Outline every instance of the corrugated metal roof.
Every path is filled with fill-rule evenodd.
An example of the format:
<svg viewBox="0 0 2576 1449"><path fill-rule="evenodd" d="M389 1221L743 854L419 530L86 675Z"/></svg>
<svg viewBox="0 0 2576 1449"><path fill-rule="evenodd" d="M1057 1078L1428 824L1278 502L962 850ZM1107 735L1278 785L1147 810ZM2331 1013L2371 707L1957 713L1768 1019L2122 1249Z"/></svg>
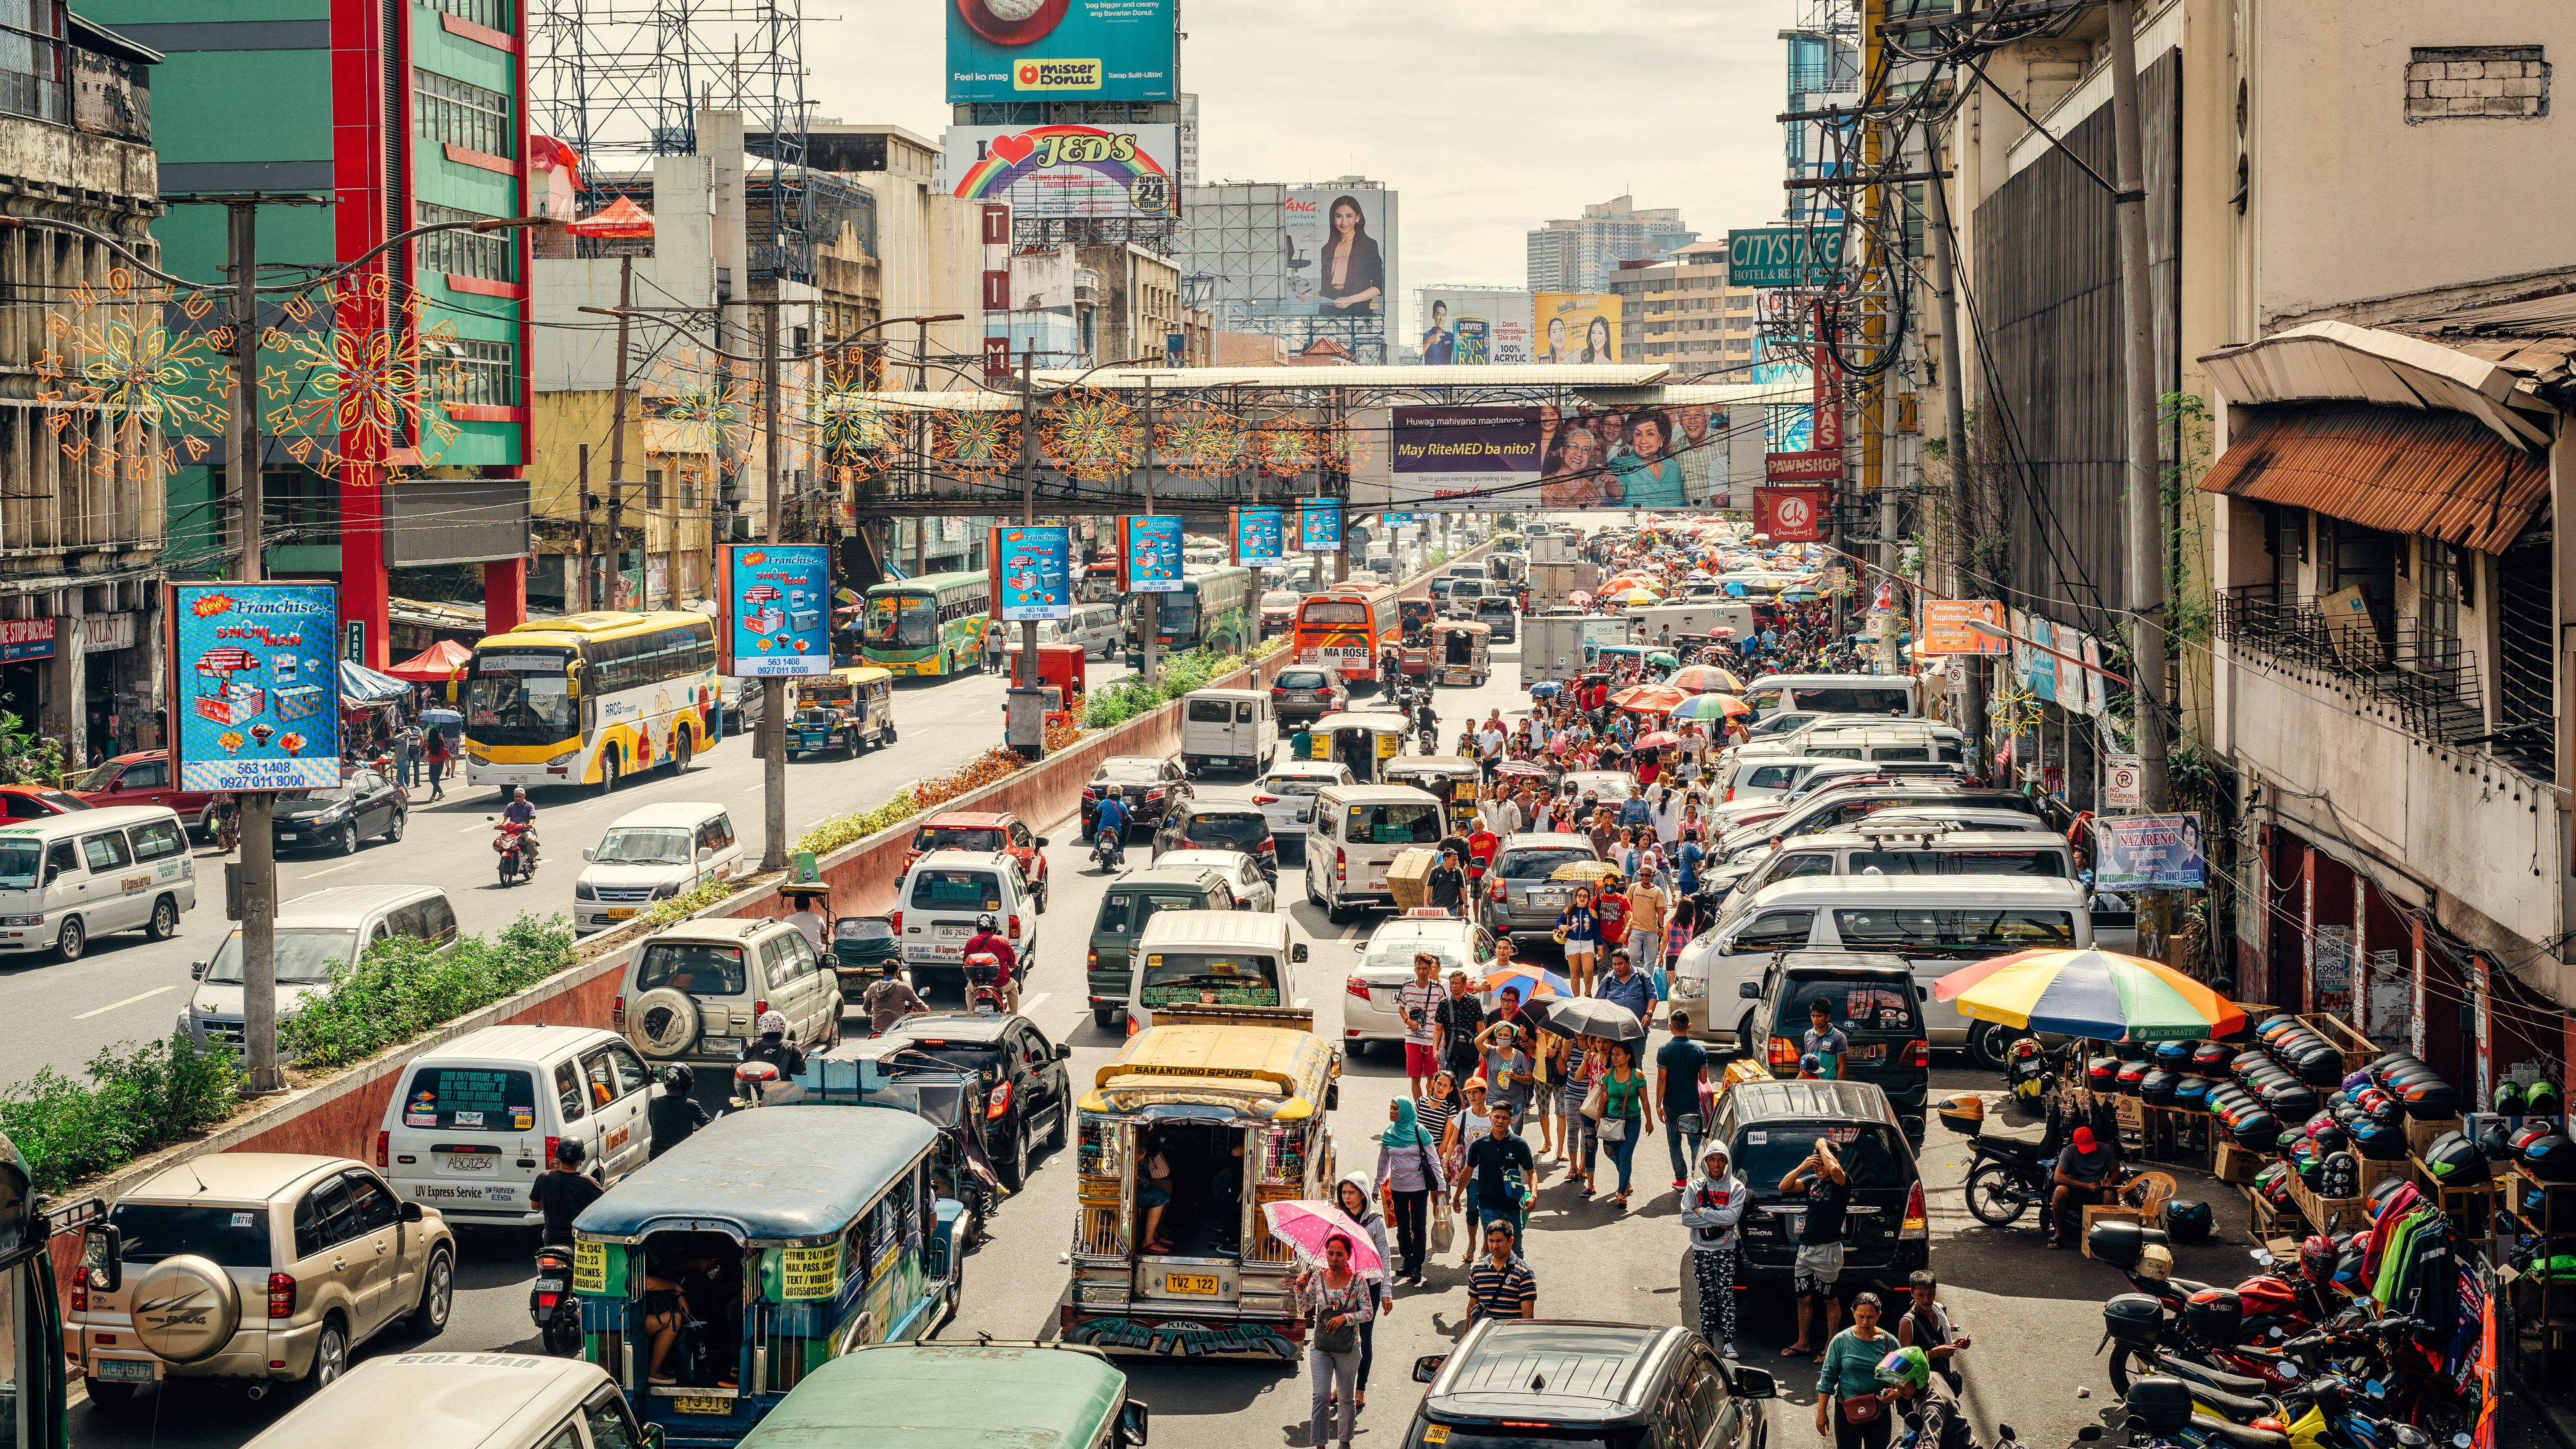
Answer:
<svg viewBox="0 0 2576 1449"><path fill-rule="evenodd" d="M2505 443L2482 421L2465 413L2349 403L2259 408L2199 486L2204 491L2298 507L2387 532L2430 535L2483 552L2503 552L2550 494L2545 462Z"/></svg>

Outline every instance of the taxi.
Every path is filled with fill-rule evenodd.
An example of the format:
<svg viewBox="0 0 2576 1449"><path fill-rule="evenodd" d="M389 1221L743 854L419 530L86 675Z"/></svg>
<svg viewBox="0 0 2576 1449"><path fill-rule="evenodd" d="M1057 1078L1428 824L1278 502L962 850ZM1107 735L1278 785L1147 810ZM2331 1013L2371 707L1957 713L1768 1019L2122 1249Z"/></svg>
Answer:
<svg viewBox="0 0 2576 1449"><path fill-rule="evenodd" d="M1345 1047L1352 1057L1363 1056L1373 1043L1401 1043L1407 1034L1398 1009L1399 991L1413 980L1412 961L1417 953L1428 952L1440 961L1436 980L1444 982L1451 968L1465 969L1479 991L1494 956L1494 936L1488 929L1438 908L1415 907L1378 925L1346 978L1343 1017Z"/></svg>

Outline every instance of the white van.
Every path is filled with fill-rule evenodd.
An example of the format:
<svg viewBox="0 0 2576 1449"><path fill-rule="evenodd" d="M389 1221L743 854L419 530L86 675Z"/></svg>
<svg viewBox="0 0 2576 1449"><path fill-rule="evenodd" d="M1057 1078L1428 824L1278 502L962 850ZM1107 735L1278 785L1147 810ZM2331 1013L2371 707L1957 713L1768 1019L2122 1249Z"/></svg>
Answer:
<svg viewBox="0 0 2576 1449"><path fill-rule="evenodd" d="M284 1023L304 1000L328 988L334 968L354 962L364 948L396 934L422 939L441 951L453 946L459 932L456 915L444 889L426 886L380 885L335 887L282 903L274 922L274 968L277 1021ZM210 960L192 963L191 972L197 983L188 1002L178 1013L177 1028L203 1052L219 1044L239 1049L243 1041L241 933L236 926Z"/></svg>
<svg viewBox="0 0 2576 1449"><path fill-rule="evenodd" d="M1789 743L1806 755L1883 763L1930 762L1960 764L1964 759L1963 738L1959 731L1924 720L1873 720L1858 716L1823 715L1789 738Z"/></svg>
<svg viewBox="0 0 2576 1449"><path fill-rule="evenodd" d="M1721 927L1743 913L1745 906L1765 887L1784 880L1820 876L1858 876L1874 869L1885 876L2012 876L2071 880L2077 876L2072 851L2064 837L2040 829L1956 829L1937 823L1882 825L1874 815L1852 829L1811 834L1787 842L1766 856L1740 865L1732 863L1703 875L1703 889L1727 892L1714 924Z"/></svg>
<svg viewBox="0 0 2576 1449"><path fill-rule="evenodd" d="M934 983L954 983L964 996L963 946L975 934L977 917L989 913L1013 948L1023 973L1035 965L1039 914L1018 862L1005 853L945 849L929 851L907 869L890 916L901 957L915 987L927 998Z"/></svg>
<svg viewBox="0 0 2576 1449"><path fill-rule="evenodd" d="M1741 697L1763 717L1784 709L1901 718L1918 717L1922 711L1916 682L1906 676L1870 674L1773 674L1751 680Z"/></svg>
<svg viewBox="0 0 2576 1449"><path fill-rule="evenodd" d="M417 1057L388 1101L376 1141L375 1166L402 1198L436 1208L454 1226L534 1227L543 1217L529 1202L529 1189L548 1163L549 1145L560 1138L585 1147L584 1165L610 1186L648 1161L650 1137L646 1111L656 1075L616 1031L594 1027L505 1025L468 1032Z"/></svg>
<svg viewBox="0 0 2576 1449"><path fill-rule="evenodd" d="M1672 636L1708 636L1727 629L1738 639L1761 632L1750 603L1718 597L1680 603L1657 604L1630 611L1628 616L1636 621L1645 639L1654 641L1662 630L1669 629Z"/></svg>
<svg viewBox="0 0 2576 1449"><path fill-rule="evenodd" d="M27 952L50 950L64 963L80 959L90 939L112 932L141 928L153 941L174 937L183 914L197 903L193 861L184 827L173 810L159 806L119 806L10 822L0 833L0 951Z"/></svg>
<svg viewBox="0 0 2576 1449"><path fill-rule="evenodd" d="M687 893L706 881L729 879L752 863L724 806L705 802L673 802L646 806L619 818L602 836L598 844L580 852L586 864L573 885L575 931L584 934L623 924L656 901Z"/></svg>
<svg viewBox="0 0 2576 1449"><path fill-rule="evenodd" d="M1255 773L1267 766L1279 740L1278 720L1268 691L1212 688L1193 691L1184 697L1180 757L1185 768L1194 772L1213 764Z"/></svg>
<svg viewBox="0 0 2576 1449"><path fill-rule="evenodd" d="M1739 913L1686 946L1672 975L1673 1006L1691 1010L1703 1038L1734 1044L1752 1010L1746 987L1757 989L1763 970L1780 951L1797 950L1887 952L1906 958L1920 988L1929 1040L1934 1048L1968 1049L1988 1066L2001 1066L1991 1025L1976 1028L1950 1003L1931 1000L1930 985L1960 966L2006 952L2043 948L2089 948L2093 941L2086 894L2075 880L1984 876L1922 877L1821 876L1780 881L1751 896Z"/></svg>
<svg viewBox="0 0 2576 1449"><path fill-rule="evenodd" d="M318 1391L251 1440L249 1449L334 1449L361 1442L373 1449L584 1449L628 1449L659 1441L639 1421L615 1381L601 1368L584 1360L495 1352L422 1352L369 1358L352 1366L339 1382Z"/></svg>
<svg viewBox="0 0 2576 1449"><path fill-rule="evenodd" d="M1386 870L1399 852L1414 848L1436 848L1445 833L1442 801L1424 790L1408 786L1361 784L1329 787L1318 793L1304 855L1307 900L1325 906L1329 919L1338 924L1350 921L1355 906L1367 904L1395 905Z"/></svg>
<svg viewBox="0 0 2576 1449"><path fill-rule="evenodd" d="M1309 1004L1298 995L1291 967L1308 959L1306 943L1290 941L1288 917L1283 913L1253 913L1241 911L1165 910L1153 915L1134 944L1126 1009L1131 1034L1152 1026L1155 1007L1190 1006L1303 1007Z"/></svg>
<svg viewBox="0 0 2576 1449"><path fill-rule="evenodd" d="M1075 603L1068 619L1039 621L1038 637L1040 644L1073 644L1104 661L1112 658L1119 650L1123 636L1121 612L1117 604L1103 603Z"/></svg>

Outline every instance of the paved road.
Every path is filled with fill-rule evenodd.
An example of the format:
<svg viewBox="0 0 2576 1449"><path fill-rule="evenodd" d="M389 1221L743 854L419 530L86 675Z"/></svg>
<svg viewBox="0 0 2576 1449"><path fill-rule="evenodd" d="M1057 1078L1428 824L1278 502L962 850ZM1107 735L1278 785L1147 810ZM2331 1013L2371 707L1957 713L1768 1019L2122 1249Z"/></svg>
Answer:
<svg viewBox="0 0 2576 1449"><path fill-rule="evenodd" d="M432 885L447 889L465 931L490 932L524 912L568 912L581 849L595 843L612 822L647 803L710 801L729 807L755 862L762 839L762 767L745 736L735 735L699 756L684 776L658 770L603 797L595 788L534 791L548 856L536 880L504 890L496 881L486 820L503 798L491 789L449 789L443 802L414 804L401 842L372 842L351 858L283 854L279 866L281 900L337 885L377 881ZM27 959L0 964L0 1015L12 1028L0 1042L0 1082L19 1082L47 1066L74 1073L104 1046L168 1034L190 987L189 963L209 958L231 928L221 909L224 856L202 849L196 859L201 900L172 941L153 944L137 931L94 940L85 958L69 965ZM897 744L852 760L802 758L790 764L788 824L791 839L824 818L880 804L908 782L941 773L1000 742L1001 680L974 671L942 682L897 685ZM1094 685L1127 673L1119 663L1090 664Z"/></svg>

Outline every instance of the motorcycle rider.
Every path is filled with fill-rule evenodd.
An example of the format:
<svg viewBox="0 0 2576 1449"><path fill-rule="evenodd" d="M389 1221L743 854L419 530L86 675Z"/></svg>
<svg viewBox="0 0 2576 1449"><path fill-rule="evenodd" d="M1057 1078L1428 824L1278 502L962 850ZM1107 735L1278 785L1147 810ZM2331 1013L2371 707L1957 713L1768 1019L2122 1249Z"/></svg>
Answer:
<svg viewBox="0 0 2576 1449"><path fill-rule="evenodd" d="M927 1012L929 1007L902 976L894 962L887 962L880 969L880 977L863 990L860 1006L869 1014L871 1035L882 1036L909 1014Z"/></svg>
<svg viewBox="0 0 2576 1449"><path fill-rule="evenodd" d="M1123 857L1124 842L1131 820L1131 814L1124 801L1123 793L1108 793L1099 803L1094 812L1093 831L1095 846L1105 837L1109 840L1111 849L1119 856Z"/></svg>
<svg viewBox="0 0 2576 1449"><path fill-rule="evenodd" d="M503 822L524 827L521 845L523 862L531 872L538 861L540 852L539 839L534 827L536 809L527 797L526 786L513 786L513 799L499 813Z"/></svg>
<svg viewBox="0 0 2576 1449"><path fill-rule="evenodd" d="M975 934L966 942L961 953L961 960L980 954L992 954L1001 967L999 986L1005 1014L1017 1015L1019 1010L1018 960L1016 951L1008 939L997 931L998 923L994 914L988 912L977 915Z"/></svg>
<svg viewBox="0 0 2576 1449"><path fill-rule="evenodd" d="M782 1080L793 1078L802 1072L806 1055L787 1038L788 1023L783 1013L772 1010L760 1015L757 1022L758 1040L746 1044L740 1055L741 1062L764 1061L775 1067Z"/></svg>
<svg viewBox="0 0 2576 1449"><path fill-rule="evenodd" d="M1412 721L1419 737L1424 755L1436 754L1438 735L1438 717L1432 703L1430 692L1426 690L1416 696L1412 712Z"/></svg>
<svg viewBox="0 0 2576 1449"><path fill-rule="evenodd" d="M663 1094L651 1099L647 1106L650 1141L648 1160L655 1159L682 1143L697 1130L709 1124L708 1115L689 1095L694 1079L692 1071L684 1065L672 1065L663 1072Z"/></svg>
<svg viewBox="0 0 2576 1449"><path fill-rule="evenodd" d="M582 1171L586 1151L580 1141L566 1137L556 1144L552 1169L539 1174L530 1188L529 1202L543 1214L541 1245L570 1249L573 1245L573 1225L583 1210L606 1193L596 1178Z"/></svg>
<svg viewBox="0 0 2576 1449"><path fill-rule="evenodd" d="M1883 1387L1879 1396L1914 1432L1912 1443L1915 1449L1976 1449L1974 1432L1948 1383L1934 1376L1927 1353L1920 1347L1904 1347L1882 1357L1875 1374Z"/></svg>

